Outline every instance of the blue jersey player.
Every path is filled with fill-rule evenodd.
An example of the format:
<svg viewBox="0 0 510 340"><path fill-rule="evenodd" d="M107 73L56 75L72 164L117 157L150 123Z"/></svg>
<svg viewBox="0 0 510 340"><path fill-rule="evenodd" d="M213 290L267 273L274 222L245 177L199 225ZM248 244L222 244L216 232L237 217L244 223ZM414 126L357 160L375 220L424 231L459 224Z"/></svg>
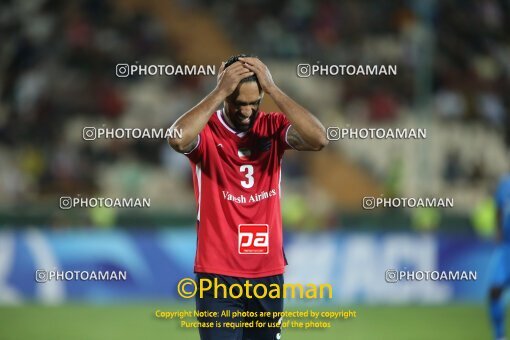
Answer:
<svg viewBox="0 0 510 340"><path fill-rule="evenodd" d="M495 198L498 216L498 239L500 243L494 253L489 269L490 288L489 295L490 316L494 333L496 339L505 339L505 309L502 295L504 289L510 285L510 174L507 174L501 179L496 192Z"/></svg>

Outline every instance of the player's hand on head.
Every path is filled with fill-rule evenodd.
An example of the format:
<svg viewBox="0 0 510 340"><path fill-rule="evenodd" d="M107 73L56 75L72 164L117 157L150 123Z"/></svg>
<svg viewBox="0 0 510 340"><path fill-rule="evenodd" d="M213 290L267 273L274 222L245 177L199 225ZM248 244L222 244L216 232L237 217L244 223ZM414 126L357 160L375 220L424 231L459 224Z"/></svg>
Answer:
<svg viewBox="0 0 510 340"><path fill-rule="evenodd" d="M238 59L243 63L245 67L254 72L256 75L260 85L263 91L269 94L276 86L272 78L272 76L268 68L260 59L253 57L242 57Z"/></svg>
<svg viewBox="0 0 510 340"><path fill-rule="evenodd" d="M217 89L221 91L223 95L227 96L234 92L236 88L241 80L250 76L254 75L254 72L249 69L240 62L238 61L227 67L226 69L223 62L220 68L217 80Z"/></svg>

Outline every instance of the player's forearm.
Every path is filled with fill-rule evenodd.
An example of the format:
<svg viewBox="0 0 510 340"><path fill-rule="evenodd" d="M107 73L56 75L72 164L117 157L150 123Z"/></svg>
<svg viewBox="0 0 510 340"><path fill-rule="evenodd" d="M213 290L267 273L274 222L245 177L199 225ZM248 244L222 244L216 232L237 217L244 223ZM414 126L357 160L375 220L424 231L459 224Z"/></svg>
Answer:
<svg viewBox="0 0 510 340"><path fill-rule="evenodd" d="M170 129L180 131L182 132L182 137L177 134L171 134L174 138L168 138L169 145L178 152L187 152L191 145L196 141L199 134L206 125L215 109L222 103L226 96L216 88L211 93L204 98L201 102L178 118L171 127Z"/></svg>
<svg viewBox="0 0 510 340"><path fill-rule="evenodd" d="M269 94L283 113L284 113L289 120L296 131L297 131L304 141L314 148L319 150L326 146L328 142L325 129L321 122L312 114L307 110L297 103L291 98L285 94L282 90L275 86L270 92Z"/></svg>

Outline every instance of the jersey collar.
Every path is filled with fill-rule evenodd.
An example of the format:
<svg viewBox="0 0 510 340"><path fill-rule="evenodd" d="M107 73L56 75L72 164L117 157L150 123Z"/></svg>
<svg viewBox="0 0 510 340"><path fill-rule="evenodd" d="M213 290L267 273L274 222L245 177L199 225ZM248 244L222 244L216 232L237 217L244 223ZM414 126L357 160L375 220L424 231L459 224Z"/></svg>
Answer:
<svg viewBox="0 0 510 340"><path fill-rule="evenodd" d="M223 115L225 115L224 108L222 110L218 110L216 113L219 120L226 129L232 133L239 137L243 137L249 132L237 132L228 125L224 119Z"/></svg>

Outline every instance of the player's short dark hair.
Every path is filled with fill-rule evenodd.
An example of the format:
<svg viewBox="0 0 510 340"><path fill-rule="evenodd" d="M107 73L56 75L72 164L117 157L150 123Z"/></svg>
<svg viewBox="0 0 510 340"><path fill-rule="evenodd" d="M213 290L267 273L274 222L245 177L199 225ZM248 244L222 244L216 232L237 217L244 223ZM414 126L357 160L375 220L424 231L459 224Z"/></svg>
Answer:
<svg viewBox="0 0 510 340"><path fill-rule="evenodd" d="M234 55L229 57L225 63L225 69L239 60L239 58L251 57L258 58L254 55L240 54L236 55ZM248 77L241 80L240 83L244 83L248 82L255 81L259 87L260 89L260 84L255 74L253 75Z"/></svg>

